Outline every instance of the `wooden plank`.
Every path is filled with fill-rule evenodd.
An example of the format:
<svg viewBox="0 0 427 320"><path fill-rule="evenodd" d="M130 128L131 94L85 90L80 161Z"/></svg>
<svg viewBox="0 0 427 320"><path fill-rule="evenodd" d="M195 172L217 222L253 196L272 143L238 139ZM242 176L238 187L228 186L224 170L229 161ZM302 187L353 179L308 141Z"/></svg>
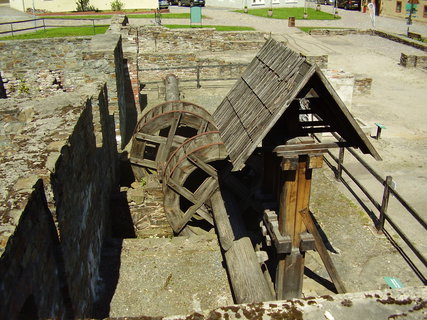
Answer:
<svg viewBox="0 0 427 320"><path fill-rule="evenodd" d="M209 175L215 178L217 178L217 172L215 168L210 165L206 163L201 159L194 153L187 155L187 158L199 168L201 169Z"/></svg>
<svg viewBox="0 0 427 320"><path fill-rule="evenodd" d="M135 134L135 138L138 140L148 141L156 143L162 144L166 142L166 138L161 136L149 134L150 133L139 132Z"/></svg>
<svg viewBox="0 0 427 320"><path fill-rule="evenodd" d="M269 285L264 276L259 264L251 242L249 238L245 237L234 242L232 247L225 253L225 259L234 295L236 300L235 302L239 304L244 303L252 303L266 301L272 301L274 297L271 292Z"/></svg>
<svg viewBox="0 0 427 320"><path fill-rule="evenodd" d="M284 272L280 279L284 285L283 291L277 293L277 299L280 300L291 299L296 298L300 298L302 294L303 279L304 271L304 255L297 249L292 251L292 253L287 255L284 260L280 261L279 267L287 271Z"/></svg>
<svg viewBox="0 0 427 320"><path fill-rule="evenodd" d="M338 293L345 293L346 290L342 281L324 244L322 240L321 236L314 222L311 214L308 209L303 209L305 210L299 211L300 216L301 216L304 223L308 230L313 236L315 240L315 247L321 258L323 263L324 264L329 275L336 288Z"/></svg>
<svg viewBox="0 0 427 320"><path fill-rule="evenodd" d="M161 154L159 154L158 159L159 164L161 165L169 158L170 152L174 139L176 135L176 131L179 125L182 115L182 113L176 113L170 127L167 139L166 139L164 147L160 150L162 150Z"/></svg>
<svg viewBox="0 0 427 320"><path fill-rule="evenodd" d="M234 235L225 205L221 195L221 193L218 189L212 196L210 200L211 205L215 224L219 240L221 246L224 251L228 251L231 247L235 239Z"/></svg>
<svg viewBox="0 0 427 320"><path fill-rule="evenodd" d="M293 244L295 236L294 232L295 230L295 215L297 202L298 184L298 180L299 176L296 170L290 170L288 171L283 171L283 180L278 182L282 184L279 201L280 206L279 213L279 230L283 236L289 235ZM287 289L295 287L294 281L299 281L300 277L289 280L289 277L286 276L286 272L291 273L295 273L289 267L295 257L286 263L286 255L285 259L280 259L277 265L276 274L276 281L275 279L277 299L283 299L286 294ZM295 268L298 265L294 265Z"/></svg>
<svg viewBox="0 0 427 320"><path fill-rule="evenodd" d="M131 156L130 161L131 163L136 165L150 168L155 169L157 169L157 163L154 161L146 159L143 159L132 157Z"/></svg>

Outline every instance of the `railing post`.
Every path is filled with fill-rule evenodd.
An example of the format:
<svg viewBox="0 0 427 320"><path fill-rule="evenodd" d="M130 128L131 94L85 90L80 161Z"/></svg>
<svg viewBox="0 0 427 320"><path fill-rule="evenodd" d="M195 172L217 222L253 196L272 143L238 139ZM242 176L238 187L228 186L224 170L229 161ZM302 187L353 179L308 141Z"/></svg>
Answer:
<svg viewBox="0 0 427 320"><path fill-rule="evenodd" d="M45 32L46 30L45 19L44 18L42 19L43 23L43 28Z"/></svg>
<svg viewBox="0 0 427 320"><path fill-rule="evenodd" d="M96 34L95 29L95 19L92 19L93 27L93 34L95 35Z"/></svg>
<svg viewBox="0 0 427 320"><path fill-rule="evenodd" d="M197 88L200 88L201 87L200 82L200 66L197 66L196 69L197 86Z"/></svg>
<svg viewBox="0 0 427 320"><path fill-rule="evenodd" d="M343 165L344 157L345 148L343 147L342 146L339 150L339 156L337 164L337 170L335 176L337 180L341 180L342 176Z"/></svg>
<svg viewBox="0 0 427 320"><path fill-rule="evenodd" d="M392 178L391 176L387 176L385 181L383 197L381 206L380 211L379 220L376 228L377 228L378 231L383 231L384 228L385 216L387 212L388 204L389 200L390 190L392 182Z"/></svg>
<svg viewBox="0 0 427 320"><path fill-rule="evenodd" d="M13 37L14 35L13 24L11 22L10 26L11 24L11 31Z"/></svg>

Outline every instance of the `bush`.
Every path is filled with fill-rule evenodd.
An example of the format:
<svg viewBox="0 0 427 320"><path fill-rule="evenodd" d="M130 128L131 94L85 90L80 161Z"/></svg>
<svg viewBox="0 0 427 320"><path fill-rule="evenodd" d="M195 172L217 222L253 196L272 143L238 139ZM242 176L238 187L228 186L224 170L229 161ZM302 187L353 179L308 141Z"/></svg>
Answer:
<svg viewBox="0 0 427 320"><path fill-rule="evenodd" d="M111 7L111 10L114 11L122 11L122 10L124 7L124 3L119 0L114 0L114 1L110 3Z"/></svg>
<svg viewBox="0 0 427 320"><path fill-rule="evenodd" d="M76 11L80 12L91 11L100 11L93 6L94 5L89 5L89 0L78 0L76 3L77 6Z"/></svg>

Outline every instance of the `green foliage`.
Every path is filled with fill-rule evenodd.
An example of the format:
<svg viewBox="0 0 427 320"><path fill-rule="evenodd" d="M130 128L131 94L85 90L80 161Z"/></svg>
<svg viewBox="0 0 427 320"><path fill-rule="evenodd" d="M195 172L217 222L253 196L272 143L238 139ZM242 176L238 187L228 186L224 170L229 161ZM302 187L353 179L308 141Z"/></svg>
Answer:
<svg viewBox="0 0 427 320"><path fill-rule="evenodd" d="M268 18L283 19L287 19L290 17L294 17L298 20L304 20L304 8L273 8L273 13L271 17L268 16L268 12L269 8L261 8L259 9L249 9L248 13L252 15ZM308 18L305 20L330 20L339 19L341 18L332 14L321 11L317 11L311 8L307 8ZM244 10L236 10L236 12L244 13Z"/></svg>
<svg viewBox="0 0 427 320"><path fill-rule="evenodd" d="M145 179L143 178L141 178L140 184L141 182L141 187L144 188L145 187L147 183Z"/></svg>
<svg viewBox="0 0 427 320"><path fill-rule="evenodd" d="M111 19L112 15L110 14L99 14L95 15L55 15L43 16L44 19L80 19L84 18L89 19ZM190 14L188 13L162 13L162 19L190 19ZM153 19L156 15L149 13L145 13L143 14L127 14L128 18L139 19ZM125 9L121 11L126 11ZM205 18L205 16L201 16Z"/></svg>
<svg viewBox="0 0 427 320"><path fill-rule="evenodd" d="M72 36L70 37L81 36L91 36L95 34L101 34L105 33L109 26L107 25L101 25L103 26L97 25L94 31L93 26L68 27L56 28L51 28L44 30L40 30L36 32L32 33L22 34L11 36L4 37L0 37L0 41L5 40L12 40L35 39L48 38L63 37L67 37Z"/></svg>
<svg viewBox="0 0 427 320"><path fill-rule="evenodd" d="M76 11L80 12L93 11L99 11L94 6L89 4L89 1L91 0L77 0L76 4L77 6Z"/></svg>
<svg viewBox="0 0 427 320"><path fill-rule="evenodd" d="M122 11L124 7L124 3L119 0L114 0L114 1L110 3L111 7L111 10L114 11Z"/></svg>
<svg viewBox="0 0 427 320"><path fill-rule="evenodd" d="M21 94L29 94L30 92L30 88L27 86L26 81L24 78L17 79L20 81L20 82L18 86L18 92Z"/></svg>

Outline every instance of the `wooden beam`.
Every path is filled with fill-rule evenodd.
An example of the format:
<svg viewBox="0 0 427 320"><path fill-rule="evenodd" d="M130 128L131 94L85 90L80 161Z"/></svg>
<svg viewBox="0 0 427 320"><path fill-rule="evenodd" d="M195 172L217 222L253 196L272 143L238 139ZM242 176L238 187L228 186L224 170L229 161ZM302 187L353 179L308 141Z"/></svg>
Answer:
<svg viewBox="0 0 427 320"><path fill-rule="evenodd" d="M345 293L346 290L342 281L324 244L322 240L321 236L312 218L312 216L307 207L306 209L299 211L304 223L308 230L313 236L315 240L315 246L316 250L319 254L323 262L330 277L336 288L338 293Z"/></svg>
<svg viewBox="0 0 427 320"><path fill-rule="evenodd" d="M251 242L249 238L245 237L233 242L232 246L225 254L225 258L230 280L235 298L237 304L246 303L254 303L256 302L271 301L275 299L271 291L268 283L264 276Z"/></svg>
<svg viewBox="0 0 427 320"><path fill-rule="evenodd" d="M218 236L219 240L221 246L224 251L228 251L231 247L235 238L224 202L221 195L221 193L218 189L212 196L210 200L211 205Z"/></svg>
<svg viewBox="0 0 427 320"><path fill-rule="evenodd" d="M299 144L279 145L272 151L278 154L280 156L283 154L290 152L294 153L297 152L302 154L306 154L308 153L317 151L322 152L325 150L333 148L339 148L351 146L348 143L344 142L337 142L333 143L319 143Z"/></svg>

